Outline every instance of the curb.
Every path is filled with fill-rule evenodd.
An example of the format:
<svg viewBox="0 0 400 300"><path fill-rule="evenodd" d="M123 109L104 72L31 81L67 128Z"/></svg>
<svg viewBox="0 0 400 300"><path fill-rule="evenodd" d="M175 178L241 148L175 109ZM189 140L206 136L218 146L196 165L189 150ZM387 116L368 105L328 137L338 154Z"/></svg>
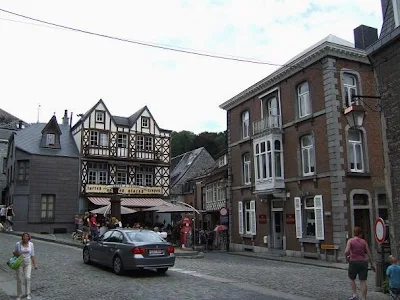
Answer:
<svg viewBox="0 0 400 300"><path fill-rule="evenodd" d="M70 246L82 249L84 248L84 244L79 243L71 242L64 240L55 238L48 238L43 236L39 236L32 232L31 237L33 239L59 244ZM204 254L203 252L195 251L189 251L185 252L175 252L175 256L181 258L189 259L193 259L204 258ZM18 232L1 232L3 233L16 236L20 236L22 234ZM49 236L51 236L50 233Z"/></svg>
<svg viewBox="0 0 400 300"><path fill-rule="evenodd" d="M314 266L324 268L336 269L347 270L348 267L346 266L335 265L325 264L316 263L311 260L309 261L302 261L300 260L294 261L278 257L272 257L256 255L249 255L244 253L238 252L224 252L227 254L232 255L249 257L259 259L261 259L273 261L278 261L288 263L298 264L305 265Z"/></svg>

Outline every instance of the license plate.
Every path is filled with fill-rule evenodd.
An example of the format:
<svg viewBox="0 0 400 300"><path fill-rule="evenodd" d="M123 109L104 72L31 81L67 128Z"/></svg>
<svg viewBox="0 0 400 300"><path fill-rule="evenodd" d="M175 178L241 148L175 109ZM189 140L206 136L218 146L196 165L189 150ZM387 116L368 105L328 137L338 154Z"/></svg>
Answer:
<svg viewBox="0 0 400 300"><path fill-rule="evenodd" d="M164 250L158 249L153 249L149 250L149 255L154 256L160 255L164 255Z"/></svg>

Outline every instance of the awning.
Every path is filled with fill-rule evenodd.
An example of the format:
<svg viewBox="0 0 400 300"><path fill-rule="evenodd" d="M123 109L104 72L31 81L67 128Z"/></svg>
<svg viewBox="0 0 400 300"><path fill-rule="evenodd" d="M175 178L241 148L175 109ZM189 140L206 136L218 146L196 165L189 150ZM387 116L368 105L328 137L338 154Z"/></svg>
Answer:
<svg viewBox="0 0 400 300"><path fill-rule="evenodd" d="M164 205L168 205L169 203L165 201L160 198L121 198L121 205L131 207L139 207L137 208L150 207ZM88 200L92 202L93 204L101 206L105 206L110 204L110 198L108 197L88 197Z"/></svg>
<svg viewBox="0 0 400 300"><path fill-rule="evenodd" d="M158 213L183 213L185 212L189 213L190 212L194 212L194 210L188 207L181 205L169 204L171 205L163 205L149 208L144 210L145 211L155 211Z"/></svg>
<svg viewBox="0 0 400 300"><path fill-rule="evenodd" d="M150 207L162 205L168 205L168 202L165 201L160 198L121 198L121 204L125 206L136 207Z"/></svg>
<svg viewBox="0 0 400 300"><path fill-rule="evenodd" d="M88 200L94 204L97 205L101 206L105 206L110 204L110 198L108 197L88 197Z"/></svg>

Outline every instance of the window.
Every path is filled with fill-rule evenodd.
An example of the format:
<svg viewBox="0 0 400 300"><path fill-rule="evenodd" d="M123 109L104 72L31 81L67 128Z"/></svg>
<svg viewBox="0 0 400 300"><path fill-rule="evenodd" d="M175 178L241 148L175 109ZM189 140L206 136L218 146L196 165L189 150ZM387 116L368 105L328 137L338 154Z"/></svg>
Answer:
<svg viewBox="0 0 400 300"><path fill-rule="evenodd" d="M354 99L353 98L354 95L357 95L357 79L355 75L344 73L343 78L344 97L344 101L345 107L348 107L354 104L358 104L358 102Z"/></svg>
<svg viewBox="0 0 400 300"><path fill-rule="evenodd" d="M265 142L262 142L255 145L255 166L256 178L257 180L261 180L267 178L266 159L266 147Z"/></svg>
<svg viewBox="0 0 400 300"><path fill-rule="evenodd" d="M98 146L99 142L99 132L95 131L90 131L90 145L93 146Z"/></svg>
<svg viewBox="0 0 400 300"><path fill-rule="evenodd" d="M127 134L118 134L118 148L127 148L128 146L127 138Z"/></svg>
<svg viewBox="0 0 400 300"><path fill-rule="evenodd" d="M311 106L309 92L309 86L307 82L300 84L297 89L298 109L298 114L299 118L302 118L311 114Z"/></svg>
<svg viewBox="0 0 400 300"><path fill-rule="evenodd" d="M393 7L394 15L395 27L396 27L400 26L400 0L393 0Z"/></svg>
<svg viewBox="0 0 400 300"><path fill-rule="evenodd" d="M348 151L349 155L349 160L350 170L353 172L365 172L364 161L363 136L361 130L351 129L348 132L348 142L349 147Z"/></svg>
<svg viewBox="0 0 400 300"><path fill-rule="evenodd" d="M55 195L51 194L45 194L41 195L41 219L47 220L51 220L54 219L54 209L55 199Z"/></svg>
<svg viewBox="0 0 400 300"><path fill-rule="evenodd" d="M218 167L222 167L226 165L227 165L227 156L226 154L218 158Z"/></svg>
<svg viewBox="0 0 400 300"><path fill-rule="evenodd" d="M29 179L29 161L27 160L21 160L19 161L18 162L18 172L17 179L20 181L28 181Z"/></svg>
<svg viewBox="0 0 400 300"><path fill-rule="evenodd" d="M306 135L301 138L301 155L302 171L302 175L305 176L313 175L315 172L315 153L313 139L312 135Z"/></svg>
<svg viewBox="0 0 400 300"><path fill-rule="evenodd" d="M7 158L5 157L3 157L3 161L2 172L4 174L6 174L7 166Z"/></svg>
<svg viewBox="0 0 400 300"><path fill-rule="evenodd" d="M55 144L55 134L51 133L48 133L46 136L46 146L54 146Z"/></svg>
<svg viewBox="0 0 400 300"><path fill-rule="evenodd" d="M283 177L282 170L282 158L283 160L282 153L281 143L279 140L275 140L274 144L275 150L274 152L275 156L275 160L274 158L275 164L275 176L278 177Z"/></svg>
<svg viewBox="0 0 400 300"><path fill-rule="evenodd" d="M247 153L243 155L243 181L245 185L247 185L251 184L250 169L250 155L251 154Z"/></svg>
<svg viewBox="0 0 400 300"><path fill-rule="evenodd" d="M296 238L312 237L318 240L324 240L324 231L323 208L323 200L321 195L317 195L313 197L308 197L302 198L298 197L294 197L295 212L296 234Z"/></svg>
<svg viewBox="0 0 400 300"><path fill-rule="evenodd" d="M96 111L96 123L104 123L105 121L105 112L103 111Z"/></svg>
<svg viewBox="0 0 400 300"><path fill-rule="evenodd" d="M249 137L249 113L250 112L246 111L242 113L242 137L243 139Z"/></svg>
<svg viewBox="0 0 400 300"><path fill-rule="evenodd" d="M150 126L150 119L147 117L141 117L141 122L142 128L149 128Z"/></svg>
<svg viewBox="0 0 400 300"><path fill-rule="evenodd" d="M116 179L116 184L127 184L127 177L128 179L127 172L127 166L117 166Z"/></svg>
<svg viewBox="0 0 400 300"><path fill-rule="evenodd" d="M151 167L139 167L137 170L135 178L136 179L135 184L139 186L154 186L154 169Z"/></svg>
<svg viewBox="0 0 400 300"><path fill-rule="evenodd" d="M270 127L279 127L280 124L279 119L279 109L278 102L276 97L272 97L274 98L270 98L267 102L268 121Z"/></svg>
<svg viewBox="0 0 400 300"><path fill-rule="evenodd" d="M153 149L153 138L150 136L146 136L145 139L145 143L144 147L145 151L152 151Z"/></svg>
<svg viewBox="0 0 400 300"><path fill-rule="evenodd" d="M254 200L250 201L246 201L246 202L239 201L238 204L239 230L239 234L247 234L256 235L256 213L255 209L256 209Z"/></svg>
<svg viewBox="0 0 400 300"><path fill-rule="evenodd" d="M100 133L99 138L99 145L102 147L107 147L108 145L108 134L106 133Z"/></svg>
<svg viewBox="0 0 400 300"><path fill-rule="evenodd" d="M108 182L108 177L107 164L99 163L88 163L88 184L107 184Z"/></svg>
<svg viewBox="0 0 400 300"><path fill-rule="evenodd" d="M144 148L144 136L137 136L137 150L143 150Z"/></svg>

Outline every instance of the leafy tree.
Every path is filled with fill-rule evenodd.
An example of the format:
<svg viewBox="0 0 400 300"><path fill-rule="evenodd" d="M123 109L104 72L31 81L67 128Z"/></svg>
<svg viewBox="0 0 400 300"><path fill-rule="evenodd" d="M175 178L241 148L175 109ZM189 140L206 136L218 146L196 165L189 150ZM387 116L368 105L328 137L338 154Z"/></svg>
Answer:
<svg viewBox="0 0 400 300"><path fill-rule="evenodd" d="M214 156L227 148L226 137L226 132L203 132L197 135L191 132L187 131L182 131L178 132L173 132L171 136L171 152L172 158L186 152L193 150L200 147L204 147L212 156Z"/></svg>

